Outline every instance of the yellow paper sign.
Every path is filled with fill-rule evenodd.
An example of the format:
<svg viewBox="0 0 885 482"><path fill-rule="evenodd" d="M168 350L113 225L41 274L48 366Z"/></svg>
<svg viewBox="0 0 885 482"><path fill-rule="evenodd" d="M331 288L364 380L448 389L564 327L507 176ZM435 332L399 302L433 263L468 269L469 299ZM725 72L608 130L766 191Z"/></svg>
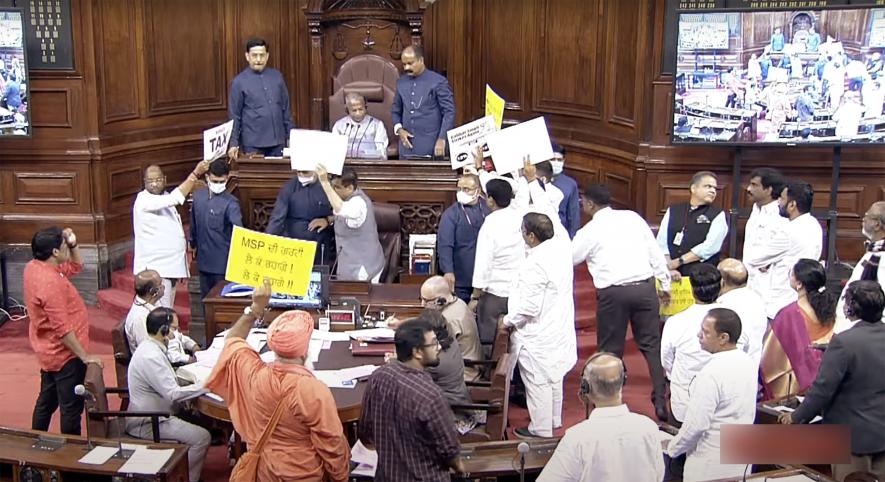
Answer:
<svg viewBox="0 0 885 482"><path fill-rule="evenodd" d="M661 306L660 313L664 316L672 316L683 311L695 303L690 281L687 276L683 276L679 281L673 281L671 284L671 300L669 305L665 306ZM655 283L660 289L660 281Z"/></svg>
<svg viewBox="0 0 885 482"><path fill-rule="evenodd" d="M308 288L316 250L317 242L292 239L258 232L235 226L233 233L225 277L229 281L256 287L263 283L265 277L269 278L274 292L298 296L305 296Z"/></svg>
<svg viewBox="0 0 885 482"><path fill-rule="evenodd" d="M505 104L505 100L492 90L492 89L487 83L486 87L485 104L485 115L489 115L493 116L497 129L501 129Z"/></svg>

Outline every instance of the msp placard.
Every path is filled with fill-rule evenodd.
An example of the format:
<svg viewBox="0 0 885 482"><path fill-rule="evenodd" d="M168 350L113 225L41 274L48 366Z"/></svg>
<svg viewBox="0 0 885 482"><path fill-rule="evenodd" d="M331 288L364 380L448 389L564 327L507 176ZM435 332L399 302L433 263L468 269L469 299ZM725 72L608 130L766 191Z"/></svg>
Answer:
<svg viewBox="0 0 885 482"><path fill-rule="evenodd" d="M317 243L313 241L306 241L287 238L254 231L235 226L233 233L225 277L229 281L257 287L262 284L265 277L269 278L274 292L298 296L305 296L308 289Z"/></svg>
<svg viewBox="0 0 885 482"><path fill-rule="evenodd" d="M485 108L485 115L491 115L494 119L496 128L500 131L503 121L503 114L505 106L505 100L500 96L486 83Z"/></svg>
<svg viewBox="0 0 885 482"><path fill-rule="evenodd" d="M694 299L691 285L689 277L684 276L678 281L671 282L671 300L669 305L661 306L660 313L665 316L672 316L683 311L694 304ZM656 281L656 284L660 290L660 282Z"/></svg>

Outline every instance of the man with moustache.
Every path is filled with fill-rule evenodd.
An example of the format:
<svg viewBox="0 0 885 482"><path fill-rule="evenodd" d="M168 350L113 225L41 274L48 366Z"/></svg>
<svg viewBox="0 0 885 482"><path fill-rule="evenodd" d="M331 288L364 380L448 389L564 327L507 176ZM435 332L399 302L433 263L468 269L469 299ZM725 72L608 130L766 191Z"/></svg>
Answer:
<svg viewBox="0 0 885 482"><path fill-rule="evenodd" d="M318 181L317 174L313 171L297 170L295 176L282 186L266 229L266 233L297 239L317 242L314 264L331 265L335 258L334 242L335 238L333 225L335 217L333 213L332 206L323 187Z"/></svg>
<svg viewBox="0 0 885 482"><path fill-rule="evenodd" d="M773 285L770 268L771 263L769 259L773 253L781 252L786 242L785 226L787 221L779 215L778 199L783 189L785 181L779 171L771 168L759 168L752 171L746 191L753 204L751 213L746 225L743 253L743 260L748 272L748 280L747 285L761 296L766 305L766 314L769 319L773 318L781 307L790 302L775 301L770 290ZM789 291L789 284L785 287Z"/></svg>
<svg viewBox="0 0 885 482"><path fill-rule="evenodd" d="M486 218L491 212L482 193L479 176L472 174L464 174L457 181L456 203L451 205L443 212L439 223L437 249L440 270L456 296L468 304L473 290L473 277L477 243L480 230Z"/></svg>
<svg viewBox="0 0 885 482"><path fill-rule="evenodd" d="M423 47L416 45L409 45L403 51L401 57L404 74L397 82L397 87L392 108L392 120L394 124L394 132L399 138L399 157L402 159L410 157L441 157L445 155L446 147L446 132L454 127L455 117L455 106L451 88L446 78L425 68Z"/></svg>
<svg viewBox="0 0 885 482"><path fill-rule="evenodd" d="M836 322L833 333L839 333L853 326L844 313L845 293L848 285L857 280L864 280L875 281L881 284L885 283L885 264L881 263L882 254L885 249L885 201L879 201L872 204L862 218L862 233L866 239L866 251L852 272L840 297L836 310ZM885 315L881 320L885 323Z"/></svg>

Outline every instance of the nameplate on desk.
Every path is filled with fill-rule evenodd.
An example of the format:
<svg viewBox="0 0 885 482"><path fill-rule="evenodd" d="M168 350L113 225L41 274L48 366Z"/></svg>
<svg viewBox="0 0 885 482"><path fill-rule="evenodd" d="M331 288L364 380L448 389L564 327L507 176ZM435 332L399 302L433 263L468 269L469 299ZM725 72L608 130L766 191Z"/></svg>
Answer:
<svg viewBox="0 0 885 482"><path fill-rule="evenodd" d="M55 451L64 446L66 442L65 438L59 437L55 437L43 435L40 435L36 441L30 446L33 448L39 450L51 452Z"/></svg>

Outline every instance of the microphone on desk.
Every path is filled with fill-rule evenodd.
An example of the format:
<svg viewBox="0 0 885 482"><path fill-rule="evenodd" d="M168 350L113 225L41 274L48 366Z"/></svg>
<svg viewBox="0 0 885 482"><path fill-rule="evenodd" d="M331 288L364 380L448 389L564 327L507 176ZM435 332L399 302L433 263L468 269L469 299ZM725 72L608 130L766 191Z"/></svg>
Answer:
<svg viewBox="0 0 885 482"><path fill-rule="evenodd" d="M79 384L74 387L74 391L75 395L79 396L92 401L94 404L96 401L95 397L83 384ZM87 422L86 426L87 438L87 443L86 450L89 451L93 450L94 446L91 439L91 432L87 413Z"/></svg>
<svg viewBox="0 0 885 482"><path fill-rule="evenodd" d="M520 475L520 482L525 482L525 456L530 450L530 445L526 442L520 442L517 447L518 452L520 457L520 467L519 471Z"/></svg>

